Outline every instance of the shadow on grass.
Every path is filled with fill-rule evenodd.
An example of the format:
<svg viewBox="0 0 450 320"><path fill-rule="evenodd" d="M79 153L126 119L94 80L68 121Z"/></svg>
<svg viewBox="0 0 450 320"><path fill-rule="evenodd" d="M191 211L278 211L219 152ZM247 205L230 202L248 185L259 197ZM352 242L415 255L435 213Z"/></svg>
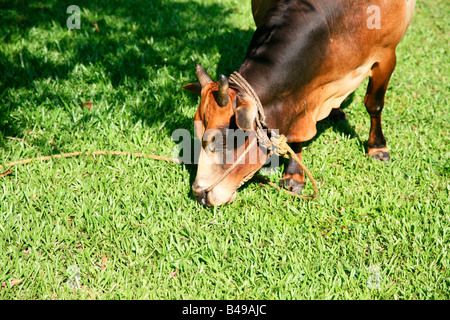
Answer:
<svg viewBox="0 0 450 320"><path fill-rule="evenodd" d="M100 81L111 83L114 88L125 86L138 91L149 87L162 68L167 68L176 80L178 73L188 74L195 82L194 62L196 56L207 56L213 48L220 52L227 52L219 65L220 73L230 73L236 68L232 64L240 61L239 54L243 57L252 32L242 31L223 21L234 11L217 4L205 5L194 2L182 3L164 0L95 1L77 0L75 4L81 8L81 29L68 31L66 22L70 15L66 12L68 4L57 0L41 1L0 0L0 28L1 34L0 61L0 132L4 135L16 136L21 134L20 124L9 116L17 106L17 102L9 98L8 90L13 89L24 89L35 92L35 80L57 81L71 79L76 66L96 66L102 75L82 78L84 82L94 84ZM170 118L168 132L176 128L185 127L191 118L174 111L172 95L161 94L159 103L164 105L164 110L155 113L145 109L152 107L152 100L144 107L135 109L136 121L142 120L150 126L158 122L160 117ZM74 97L63 93L57 96L49 92L46 98L61 104L61 99L70 104ZM166 92L176 92L185 83L180 83L175 80L165 83ZM62 55L60 59L47 59L46 52ZM190 97L193 106L198 103L196 97ZM127 98L121 94L118 98ZM59 30L56 37L55 30Z"/></svg>

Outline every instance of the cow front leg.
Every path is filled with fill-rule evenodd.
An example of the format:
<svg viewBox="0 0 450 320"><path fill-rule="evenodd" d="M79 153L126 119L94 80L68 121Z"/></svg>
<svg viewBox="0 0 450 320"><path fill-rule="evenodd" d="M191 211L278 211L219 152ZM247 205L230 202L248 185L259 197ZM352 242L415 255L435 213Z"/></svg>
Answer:
<svg viewBox="0 0 450 320"><path fill-rule="evenodd" d="M280 181L280 186L284 188L297 194L301 194L303 189L305 186L305 178L303 170L302 171L295 159L291 158L286 168L282 178ZM302 159L301 151L302 149L302 143L291 143L290 145L292 149L296 154L301 161Z"/></svg>
<svg viewBox="0 0 450 320"><path fill-rule="evenodd" d="M368 142L368 155L379 161L390 161L390 154L386 146L386 141L382 131L381 120L381 114L384 106L385 96L389 81L396 64L396 59L395 52L391 52L386 55L378 62L373 67L365 98L365 106L371 118L371 124Z"/></svg>

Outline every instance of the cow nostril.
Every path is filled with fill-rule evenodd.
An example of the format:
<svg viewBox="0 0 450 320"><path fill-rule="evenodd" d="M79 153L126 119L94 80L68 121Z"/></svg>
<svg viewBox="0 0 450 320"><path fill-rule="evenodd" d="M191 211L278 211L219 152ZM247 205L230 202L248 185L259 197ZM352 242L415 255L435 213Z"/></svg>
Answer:
<svg viewBox="0 0 450 320"><path fill-rule="evenodd" d="M199 203L204 206L206 206L206 202L207 194L205 191L202 191L197 194L196 193L196 198Z"/></svg>
<svg viewBox="0 0 450 320"><path fill-rule="evenodd" d="M201 200L201 204L204 206L206 206L206 197L207 197L206 193L203 193L203 196Z"/></svg>

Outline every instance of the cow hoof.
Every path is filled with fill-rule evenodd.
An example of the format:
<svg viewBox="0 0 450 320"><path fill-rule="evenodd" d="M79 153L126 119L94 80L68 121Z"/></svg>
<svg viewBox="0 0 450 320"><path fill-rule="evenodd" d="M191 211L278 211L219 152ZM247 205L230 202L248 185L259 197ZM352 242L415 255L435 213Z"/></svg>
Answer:
<svg viewBox="0 0 450 320"><path fill-rule="evenodd" d="M390 160L390 154L386 147L381 149L375 149L369 150L369 156L374 159L378 161L381 161L386 162Z"/></svg>
<svg viewBox="0 0 450 320"><path fill-rule="evenodd" d="M280 187L284 188L296 194L301 194L305 186L305 183L301 182L299 182L291 178L280 179Z"/></svg>

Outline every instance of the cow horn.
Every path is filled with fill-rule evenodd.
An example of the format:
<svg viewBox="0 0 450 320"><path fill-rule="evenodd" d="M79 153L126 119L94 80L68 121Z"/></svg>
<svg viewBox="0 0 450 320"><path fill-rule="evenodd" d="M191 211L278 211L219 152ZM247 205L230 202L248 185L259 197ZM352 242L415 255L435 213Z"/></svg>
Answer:
<svg viewBox="0 0 450 320"><path fill-rule="evenodd" d="M217 98L217 104L222 108L227 106L229 102L229 85L227 77L225 75L221 74L219 77L219 86Z"/></svg>
<svg viewBox="0 0 450 320"><path fill-rule="evenodd" d="M200 65L201 64L196 63L196 74L199 81L202 87L203 87L207 84L213 82L211 78L208 74L205 68Z"/></svg>

